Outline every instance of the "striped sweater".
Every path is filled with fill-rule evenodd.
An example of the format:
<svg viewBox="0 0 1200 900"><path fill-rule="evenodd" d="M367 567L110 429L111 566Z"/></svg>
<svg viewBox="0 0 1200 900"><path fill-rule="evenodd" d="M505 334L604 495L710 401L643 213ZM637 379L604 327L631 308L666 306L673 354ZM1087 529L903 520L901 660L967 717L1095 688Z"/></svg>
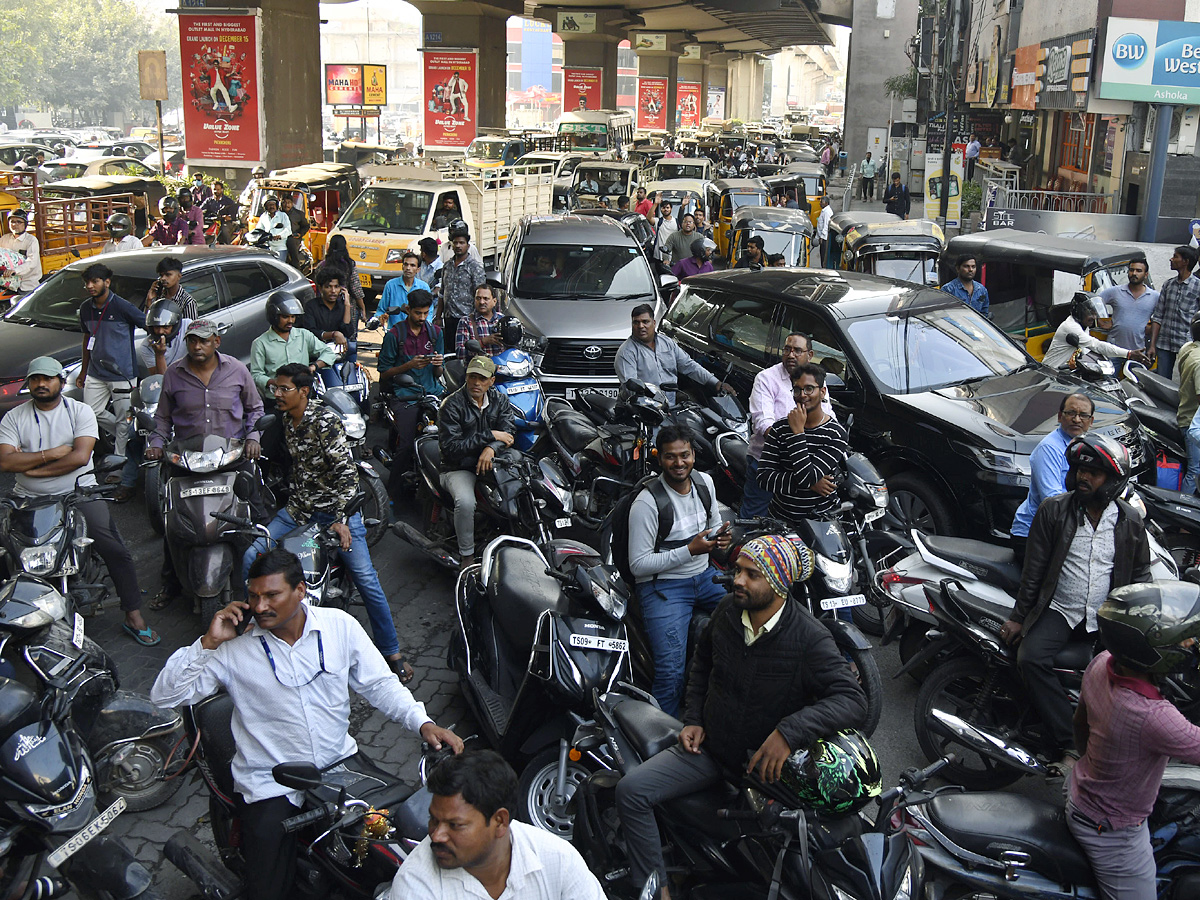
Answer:
<svg viewBox="0 0 1200 900"><path fill-rule="evenodd" d="M793 434L785 417L768 429L757 472L758 486L772 494L768 510L771 516L788 521L832 518L839 503L835 493L823 498L810 488L823 476L836 474L848 451L847 430L835 420L829 419L818 427L806 429L802 434Z"/></svg>

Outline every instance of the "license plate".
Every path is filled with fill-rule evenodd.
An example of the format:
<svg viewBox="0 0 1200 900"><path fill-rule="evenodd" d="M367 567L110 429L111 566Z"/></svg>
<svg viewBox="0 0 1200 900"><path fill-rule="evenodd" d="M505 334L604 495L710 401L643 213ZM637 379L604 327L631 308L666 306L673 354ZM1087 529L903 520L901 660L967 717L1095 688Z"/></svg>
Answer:
<svg viewBox="0 0 1200 900"><path fill-rule="evenodd" d="M84 631L84 620L82 616L76 612L74 618L72 641L73 646L78 650L83 649Z"/></svg>
<svg viewBox="0 0 1200 900"><path fill-rule="evenodd" d="M572 633L569 642L571 646L591 650L602 650L616 652L628 652L628 640L622 639Z"/></svg>
<svg viewBox="0 0 1200 900"><path fill-rule="evenodd" d="M866 603L865 595L860 593L849 595L827 598L820 601L820 608L827 611L844 608L860 606Z"/></svg>
<svg viewBox="0 0 1200 900"><path fill-rule="evenodd" d="M358 278L359 276L360 285L365 288L371 288L372 278L370 274L359 273Z"/></svg>
<svg viewBox="0 0 1200 900"><path fill-rule="evenodd" d="M47 862L57 869L64 862L104 830L126 807L126 801L124 797L119 797L116 801L95 819L65 842L48 857Z"/></svg>
<svg viewBox="0 0 1200 900"><path fill-rule="evenodd" d="M864 523L870 523L883 517L887 511L886 509L876 509L864 515Z"/></svg>
<svg viewBox="0 0 1200 900"><path fill-rule="evenodd" d="M557 528L569 528L572 524L572 519L569 517L565 517L561 518L556 518L553 525Z"/></svg>
<svg viewBox="0 0 1200 900"><path fill-rule="evenodd" d="M511 395L536 391L540 388L538 382L531 382L523 384L510 384L503 386L502 390Z"/></svg>
<svg viewBox="0 0 1200 900"><path fill-rule="evenodd" d="M568 387L566 390L566 399L570 400L575 398L580 391L589 391L614 399L619 397L619 388L585 388L579 389Z"/></svg>
<svg viewBox="0 0 1200 900"><path fill-rule="evenodd" d="M180 492L180 497L185 498L197 496L205 496L226 494L231 492L231 487L228 485L209 485L182 489Z"/></svg>

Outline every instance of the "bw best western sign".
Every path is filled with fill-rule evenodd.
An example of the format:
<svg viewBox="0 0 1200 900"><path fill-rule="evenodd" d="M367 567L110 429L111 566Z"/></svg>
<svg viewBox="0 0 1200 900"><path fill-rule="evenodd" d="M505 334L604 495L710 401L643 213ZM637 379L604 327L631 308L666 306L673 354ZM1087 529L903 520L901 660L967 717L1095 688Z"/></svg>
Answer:
<svg viewBox="0 0 1200 900"><path fill-rule="evenodd" d="M1118 18L1109 18L1099 97L1157 103L1194 105L1200 103L1200 23Z"/></svg>

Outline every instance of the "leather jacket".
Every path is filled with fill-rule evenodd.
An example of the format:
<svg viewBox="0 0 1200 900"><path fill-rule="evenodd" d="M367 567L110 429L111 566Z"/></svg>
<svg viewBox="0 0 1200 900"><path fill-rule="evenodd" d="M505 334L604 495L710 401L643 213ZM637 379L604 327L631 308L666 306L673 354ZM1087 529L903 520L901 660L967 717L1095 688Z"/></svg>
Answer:
<svg viewBox="0 0 1200 900"><path fill-rule="evenodd" d="M488 389L486 406L481 409L463 387L451 394L444 402L439 412L438 421L441 471L467 470L474 471L480 454L488 445L498 452L504 449L504 443L493 439L492 430L513 434L515 430L515 415L507 395L493 387Z"/></svg>

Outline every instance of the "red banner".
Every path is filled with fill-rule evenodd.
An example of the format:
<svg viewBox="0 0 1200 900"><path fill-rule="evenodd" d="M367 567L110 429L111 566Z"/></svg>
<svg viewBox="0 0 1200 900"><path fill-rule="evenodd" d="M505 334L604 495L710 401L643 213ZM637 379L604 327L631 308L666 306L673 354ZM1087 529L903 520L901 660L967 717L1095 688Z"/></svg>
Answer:
<svg viewBox="0 0 1200 900"><path fill-rule="evenodd" d="M428 148L465 148L475 139L477 129L473 117L477 110L477 51L426 51L424 55L424 79L425 101L424 124L424 146Z"/></svg>
<svg viewBox="0 0 1200 900"><path fill-rule="evenodd" d="M668 83L666 78L658 77L638 77L637 129L646 130L667 130L667 112L666 108Z"/></svg>
<svg viewBox="0 0 1200 900"><path fill-rule="evenodd" d="M201 13L179 15L184 107L185 159L189 163L261 163L263 158L261 94L258 64L258 18L252 15L218 15Z"/></svg>
<svg viewBox="0 0 1200 900"><path fill-rule="evenodd" d="M701 85L697 83L678 83L677 88L677 97L679 112L679 126L684 127L699 127L701 120L700 106L701 94Z"/></svg>
<svg viewBox="0 0 1200 900"><path fill-rule="evenodd" d="M590 68L571 68L563 67L563 96L562 107L563 111L599 110L603 108L602 91L602 70Z"/></svg>

